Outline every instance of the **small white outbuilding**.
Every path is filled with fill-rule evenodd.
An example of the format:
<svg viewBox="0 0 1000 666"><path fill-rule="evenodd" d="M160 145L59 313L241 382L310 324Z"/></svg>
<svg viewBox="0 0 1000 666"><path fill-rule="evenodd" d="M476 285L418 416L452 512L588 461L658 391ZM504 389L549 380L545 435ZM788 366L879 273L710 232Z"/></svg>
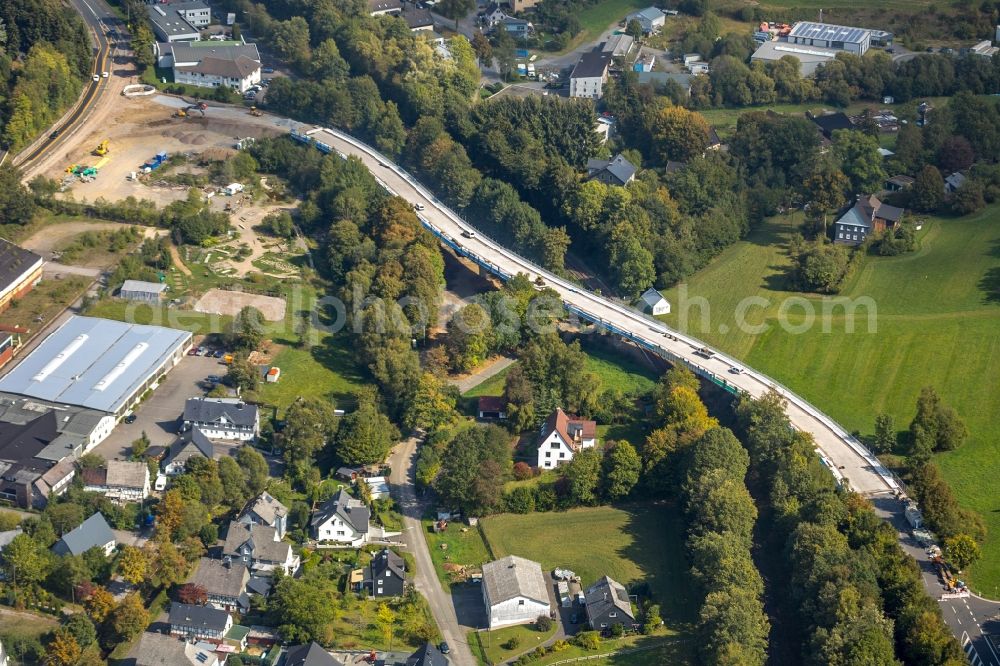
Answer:
<svg viewBox="0 0 1000 666"><path fill-rule="evenodd" d="M655 316L667 314L671 313L671 307L669 302L659 291L651 287L641 295L639 304L643 310L648 312Z"/></svg>

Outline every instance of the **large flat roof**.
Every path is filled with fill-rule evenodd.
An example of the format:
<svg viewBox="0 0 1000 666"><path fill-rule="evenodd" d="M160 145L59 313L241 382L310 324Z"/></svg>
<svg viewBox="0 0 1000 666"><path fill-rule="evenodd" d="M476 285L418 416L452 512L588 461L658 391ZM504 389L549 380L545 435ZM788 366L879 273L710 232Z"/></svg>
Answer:
<svg viewBox="0 0 1000 666"><path fill-rule="evenodd" d="M870 31L866 29L832 24L813 22L800 22L795 24L790 32L788 37L794 37L810 39L817 39L859 44L864 42L866 35L870 36Z"/></svg>
<svg viewBox="0 0 1000 666"><path fill-rule="evenodd" d="M117 412L169 357L190 340L192 333L163 327L139 325L91 317L73 316L44 340L10 372L0 379L0 391L37 398L59 404L79 406L111 413Z"/></svg>

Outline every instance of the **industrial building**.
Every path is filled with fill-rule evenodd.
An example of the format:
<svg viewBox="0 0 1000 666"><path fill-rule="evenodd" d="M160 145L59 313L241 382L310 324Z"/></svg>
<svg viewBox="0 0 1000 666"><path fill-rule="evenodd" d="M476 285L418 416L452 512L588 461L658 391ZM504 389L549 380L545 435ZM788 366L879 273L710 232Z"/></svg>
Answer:
<svg viewBox="0 0 1000 666"><path fill-rule="evenodd" d="M867 29L814 22L805 21L794 24L786 39L788 43L805 46L826 48L853 53L859 56L865 55L871 44L871 31Z"/></svg>
<svg viewBox="0 0 1000 666"><path fill-rule="evenodd" d="M0 311L5 310L11 302L27 293L36 284L41 280L44 261L41 256L18 246L0 237Z"/></svg>
<svg viewBox="0 0 1000 666"><path fill-rule="evenodd" d="M119 291L119 296L126 300L149 302L159 302L162 298L163 294L167 291L167 285L163 283L159 283L136 280L125 280L122 285Z"/></svg>
<svg viewBox="0 0 1000 666"><path fill-rule="evenodd" d="M102 414L100 430L90 434L87 450L106 437L117 422L181 360L191 345L192 333L163 327L140 325L89 317L73 316L44 340L12 370L0 379L0 397L31 398L33 403L52 409L82 408Z"/></svg>
<svg viewBox="0 0 1000 666"><path fill-rule="evenodd" d="M157 39L163 42L194 41L200 39L200 29L208 26L211 21L211 11L209 6L199 0L169 4L152 4L147 7L147 14Z"/></svg>

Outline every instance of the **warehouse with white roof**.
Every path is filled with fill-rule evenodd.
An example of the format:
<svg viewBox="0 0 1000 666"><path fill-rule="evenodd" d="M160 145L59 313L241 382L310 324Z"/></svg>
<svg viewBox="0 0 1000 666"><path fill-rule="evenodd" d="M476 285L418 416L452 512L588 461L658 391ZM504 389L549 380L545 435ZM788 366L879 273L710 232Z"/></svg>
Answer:
<svg viewBox="0 0 1000 666"><path fill-rule="evenodd" d="M71 406L95 411L104 415L87 443L88 450L104 439L119 420L181 360L191 345L192 336L190 332L156 326L140 325L89 317L73 316L44 340L12 370L0 379L0 395L26 397L55 409Z"/></svg>

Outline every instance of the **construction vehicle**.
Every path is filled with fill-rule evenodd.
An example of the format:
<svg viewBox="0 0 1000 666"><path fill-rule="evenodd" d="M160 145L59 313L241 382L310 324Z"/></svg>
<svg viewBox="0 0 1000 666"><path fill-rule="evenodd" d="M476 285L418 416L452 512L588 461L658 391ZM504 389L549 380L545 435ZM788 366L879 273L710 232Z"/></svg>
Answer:
<svg viewBox="0 0 1000 666"><path fill-rule="evenodd" d="M167 154L165 151L161 151L154 156L153 158L142 165L143 172L147 173L156 169L163 165L167 160Z"/></svg>
<svg viewBox="0 0 1000 666"><path fill-rule="evenodd" d="M109 140L105 139L98 144L94 151L94 155L103 156L107 154L110 150L109 144Z"/></svg>
<svg viewBox="0 0 1000 666"><path fill-rule="evenodd" d="M249 112L250 115L255 117L259 117L263 115L261 111L255 106L251 106Z"/></svg>
<svg viewBox="0 0 1000 666"><path fill-rule="evenodd" d="M194 104L188 106L177 110L174 114L175 117L185 118L189 116L192 111L199 111L203 117L208 107L206 102L199 102Z"/></svg>

